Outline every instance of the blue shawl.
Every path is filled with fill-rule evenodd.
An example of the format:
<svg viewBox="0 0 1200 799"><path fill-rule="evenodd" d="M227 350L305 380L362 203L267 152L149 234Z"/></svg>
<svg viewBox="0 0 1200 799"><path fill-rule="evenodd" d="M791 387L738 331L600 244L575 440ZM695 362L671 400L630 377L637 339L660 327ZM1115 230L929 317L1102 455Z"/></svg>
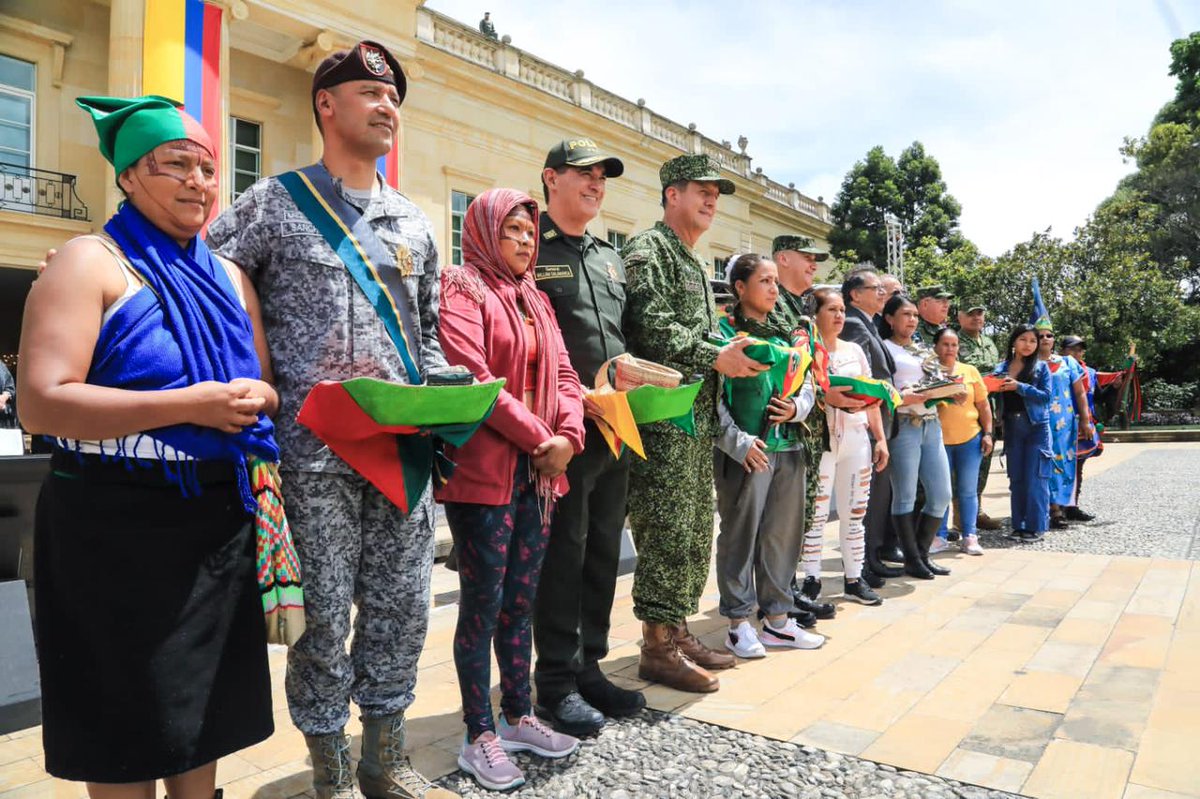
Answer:
<svg viewBox="0 0 1200 799"><path fill-rule="evenodd" d="M93 384L132 390L166 390L208 381L228 382L236 378L260 379L261 369L254 346L252 325L223 266L197 236L183 249L127 202L104 226L149 288L135 294L101 327L87 381ZM279 461L271 420L261 413L257 421L234 435L188 423L145 431L150 437L198 460L223 460L235 462L246 508L253 509L245 458L251 454L269 462ZM180 460L175 473L164 457L162 466L186 493L200 489L187 462Z"/></svg>

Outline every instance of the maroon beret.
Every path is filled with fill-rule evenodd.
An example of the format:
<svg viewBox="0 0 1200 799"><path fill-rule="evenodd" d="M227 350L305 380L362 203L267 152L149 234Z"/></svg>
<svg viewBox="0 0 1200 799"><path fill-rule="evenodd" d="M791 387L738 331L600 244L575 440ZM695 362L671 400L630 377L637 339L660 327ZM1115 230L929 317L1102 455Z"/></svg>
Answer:
<svg viewBox="0 0 1200 799"><path fill-rule="evenodd" d="M345 82L359 80L374 80L395 85L402 105L406 94L406 79L399 63L384 46L376 42L363 40L348 50L336 51L325 58L315 70L312 86L312 97L315 113L315 100L318 90L326 89Z"/></svg>

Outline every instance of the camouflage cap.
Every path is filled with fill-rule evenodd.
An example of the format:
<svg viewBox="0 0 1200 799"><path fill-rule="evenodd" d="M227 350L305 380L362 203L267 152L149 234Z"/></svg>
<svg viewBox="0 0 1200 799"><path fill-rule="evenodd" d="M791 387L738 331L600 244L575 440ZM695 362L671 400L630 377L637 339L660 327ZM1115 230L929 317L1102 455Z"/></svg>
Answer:
<svg viewBox="0 0 1200 799"><path fill-rule="evenodd" d="M826 261L829 256L827 251L816 246L811 238L797 235L787 234L775 237L772 244L772 254L788 250L803 253L814 254L816 262Z"/></svg>
<svg viewBox="0 0 1200 799"><path fill-rule="evenodd" d="M556 169L567 166L588 167L602 162L605 169L605 177L620 177L624 170L623 162L617 157L604 153L591 138L575 137L562 140L550 148L543 167Z"/></svg>
<svg viewBox="0 0 1200 799"><path fill-rule="evenodd" d="M682 155L665 162L660 169L660 181L663 188L682 180L698 182L714 182L718 184L719 193L728 195L734 193L735 187L733 182L720 176L720 164L712 157L705 155Z"/></svg>
<svg viewBox="0 0 1200 799"><path fill-rule="evenodd" d="M917 289L917 299L933 298L942 299L953 299L953 295L940 284L928 284Z"/></svg>
<svg viewBox="0 0 1200 799"><path fill-rule="evenodd" d="M970 314L976 311L986 311L986 307L977 300L972 298L961 301L958 305L958 312Z"/></svg>

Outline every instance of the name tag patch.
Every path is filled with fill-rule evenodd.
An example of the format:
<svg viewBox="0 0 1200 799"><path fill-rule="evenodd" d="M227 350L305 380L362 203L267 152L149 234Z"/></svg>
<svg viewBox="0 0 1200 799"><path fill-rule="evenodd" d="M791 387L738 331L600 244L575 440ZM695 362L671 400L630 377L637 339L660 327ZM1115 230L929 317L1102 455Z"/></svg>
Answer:
<svg viewBox="0 0 1200 799"><path fill-rule="evenodd" d="M540 281L572 278L574 274L571 265L565 264L560 265L537 265L535 268L535 280Z"/></svg>
<svg viewBox="0 0 1200 799"><path fill-rule="evenodd" d="M692 279L684 279L684 287L687 292L702 293L702 286L699 281Z"/></svg>

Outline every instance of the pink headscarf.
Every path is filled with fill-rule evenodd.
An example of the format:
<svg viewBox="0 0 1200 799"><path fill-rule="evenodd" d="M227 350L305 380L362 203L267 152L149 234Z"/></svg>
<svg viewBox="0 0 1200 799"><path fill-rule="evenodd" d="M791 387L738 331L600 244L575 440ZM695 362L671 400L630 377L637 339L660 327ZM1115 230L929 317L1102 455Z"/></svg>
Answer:
<svg viewBox="0 0 1200 799"><path fill-rule="evenodd" d="M521 276L514 275L502 256L499 243L504 221L515 209L522 207L527 210L537 232L539 213L536 201L524 193L513 189L499 188L489 190L478 196L467 208L462 238L464 268L475 270L489 287L495 288L506 283L514 287L525 313L532 319L537 341L536 385L531 387L534 391L534 413L553 430L557 430L559 391L557 383L558 368L562 354L557 323L544 297L537 288L534 273L539 241L536 233L529 267ZM505 305L512 325L524 337L526 326L519 307ZM552 497L552 480L538 476L538 492L547 500Z"/></svg>

